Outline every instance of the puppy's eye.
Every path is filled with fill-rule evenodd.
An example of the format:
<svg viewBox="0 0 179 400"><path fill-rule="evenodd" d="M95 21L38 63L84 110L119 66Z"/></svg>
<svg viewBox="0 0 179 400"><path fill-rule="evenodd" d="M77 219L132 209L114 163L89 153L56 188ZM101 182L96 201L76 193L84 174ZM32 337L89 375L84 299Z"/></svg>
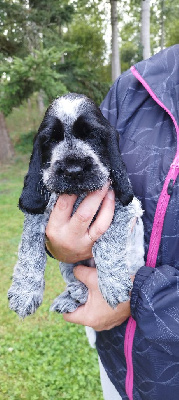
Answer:
<svg viewBox="0 0 179 400"><path fill-rule="evenodd" d="M63 140L64 138L64 134L62 130L63 129L59 129L59 131L56 127L54 128L53 129L51 136L51 142L53 143L57 143Z"/></svg>
<svg viewBox="0 0 179 400"><path fill-rule="evenodd" d="M86 122L82 116L81 116L74 122L73 129L73 133L76 138L83 140L85 140L92 136L92 129L90 125Z"/></svg>
<svg viewBox="0 0 179 400"><path fill-rule="evenodd" d="M63 125L59 119L53 116L50 116L47 114L44 119L40 127L39 133L40 135L40 141L43 147L44 146L50 146L50 144L58 143L64 139L64 129Z"/></svg>

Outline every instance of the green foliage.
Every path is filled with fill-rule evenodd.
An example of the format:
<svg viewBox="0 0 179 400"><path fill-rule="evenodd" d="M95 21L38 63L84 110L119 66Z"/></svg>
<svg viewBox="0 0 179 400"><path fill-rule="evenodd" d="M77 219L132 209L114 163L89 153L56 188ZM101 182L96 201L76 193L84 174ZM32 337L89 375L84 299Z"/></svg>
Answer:
<svg viewBox="0 0 179 400"><path fill-rule="evenodd" d="M42 0L7 0L0 0L0 73L1 77L0 102L0 109L7 115L12 111L13 107L19 105L35 91L44 90L49 102L53 98L67 91L73 91L86 94L99 104L106 94L111 83L109 72L110 68L110 54L108 66L106 63L106 47L104 36L107 25L106 13L110 2L104 1L103 6L100 0L60 0L53 0L49 2ZM140 30L141 2L134 0L122 0L118 2L119 14L119 20L121 60L122 71L128 69L131 65L142 59L142 51L140 41ZM164 26L164 46L168 46L178 42L178 20L179 8L178 1L160 0L151 0L151 46L152 54L159 50L161 45L162 21Z"/></svg>
<svg viewBox="0 0 179 400"><path fill-rule="evenodd" d="M30 0L27 7L26 1L18 0L15 3L11 0L6 4L4 0L0 0L2 4L2 12L0 15L0 23L1 21L0 33L4 42L4 55L10 54L11 58L1 57L0 69L1 79L0 102L0 108L6 116L12 111L13 107L17 107L21 104L23 100L29 98L34 91L43 90L47 97L49 102L55 97L69 91L83 92L90 96L98 103L102 100L109 86L101 77L101 71L105 49L105 44L102 31L102 20L99 14L97 2L75 2L73 4L67 0L53 0L49 4L43 0L38 1L34 0ZM22 46L15 49L16 43L22 42ZM84 11L84 17L82 21L79 14ZM22 9L23 19L19 16Z"/></svg>
<svg viewBox="0 0 179 400"><path fill-rule="evenodd" d="M171 1L165 0L164 5L164 31L165 29L164 37L166 45L166 46L170 46L179 43L179 5L178 0L173 0L171 4Z"/></svg>
<svg viewBox="0 0 179 400"><path fill-rule="evenodd" d="M164 47L179 43L178 23L179 15L179 7L178 0L171 1L167 0L150 0L150 34L151 54L154 54L161 49L162 21L163 16L164 28ZM127 15L126 22L120 18L121 27L120 34L122 40L121 47L121 69L124 71L136 62L142 60L142 49L140 41L141 13L141 1L135 0L126 0L124 8L122 0L120 3L120 7L121 15L123 15L122 8ZM162 14L162 3L164 4L163 15Z"/></svg>
<svg viewBox="0 0 179 400"><path fill-rule="evenodd" d="M138 62L141 61L142 57L142 46L141 48L139 41L138 43L134 41L130 41L124 44L121 48L121 68L122 72L127 70L132 65L133 65Z"/></svg>
<svg viewBox="0 0 179 400"><path fill-rule="evenodd" d="M23 321L18 318L16 314L8 309L7 291L11 283L11 278L14 264L17 260L17 251L23 224L23 215L16 207L23 183L23 178L27 168L29 157L17 155L16 161L0 170L0 204L1 216L0 233L1 237L0 260L1 279L0 284L1 301L0 320L0 400L17 400L21 399L30 400L56 400L67 399L72 400L91 399L102 400L96 351L91 349L88 344L83 327L65 323L62 317L54 313L49 313L49 307L53 300L64 288L64 284L61 278L57 261L49 258L46 270L46 286L43 304L33 316L27 318Z"/></svg>
<svg viewBox="0 0 179 400"><path fill-rule="evenodd" d="M32 27L32 29L36 28L37 33L39 36L40 41L44 48L49 48L55 45L58 49L59 45L61 47L64 42L63 33L63 27L66 27L72 20L74 13L74 6L67 0L60 1L58 0L53 0L49 2L42 0L30 0L29 3L30 8L30 12L28 17ZM36 43L32 43L33 48Z"/></svg>
<svg viewBox="0 0 179 400"><path fill-rule="evenodd" d="M28 154L32 152L32 148L33 138L35 137L36 133L36 131L31 131L27 133L23 133L19 136L15 138L14 143L14 150L19 153L24 154Z"/></svg>
<svg viewBox="0 0 179 400"><path fill-rule="evenodd" d="M71 53L69 58L72 62L76 61L76 64L79 65L85 66L87 70L91 69L95 69L101 67L104 57L104 52L106 47L104 41L102 32L100 32L98 26L85 19L79 21L77 25L76 21L71 25L65 37L69 41L74 44L77 44L76 49L73 53Z"/></svg>
<svg viewBox="0 0 179 400"><path fill-rule="evenodd" d="M29 132L33 132L37 133L39 127L43 117L45 110L45 108L43 112L39 112L38 101L38 93L34 93L28 100L24 100L20 107L13 109L12 113L7 116L6 121L6 125L14 146L21 141L21 136L29 135ZM49 103L44 98L45 106L46 108ZM32 141L31 144L32 147Z"/></svg>
<svg viewBox="0 0 179 400"><path fill-rule="evenodd" d="M61 75L55 70L55 64L60 61L61 54L54 48L49 48L51 49L40 51L35 50L33 55L29 54L25 59L14 57L13 61L7 61L2 65L0 69L2 76L0 99L0 107L6 116L11 112L13 107L19 106L25 98L29 98L33 92L43 89L50 101L58 95L64 94L67 90L64 84L63 84Z"/></svg>
<svg viewBox="0 0 179 400"><path fill-rule="evenodd" d="M4 0L0 0L0 45L1 53L6 56L10 56L14 55L23 54L26 48L26 35L23 33L26 29L27 13L27 9L23 3L22 5L19 1L7 0L9 1Z"/></svg>
<svg viewBox="0 0 179 400"><path fill-rule="evenodd" d="M164 34L163 43L165 48L166 47L179 43L178 25L179 15L179 7L178 0L173 0L172 2L169 0L160 0L154 1L151 2L151 43L152 53L161 48L162 36L162 23L163 21Z"/></svg>

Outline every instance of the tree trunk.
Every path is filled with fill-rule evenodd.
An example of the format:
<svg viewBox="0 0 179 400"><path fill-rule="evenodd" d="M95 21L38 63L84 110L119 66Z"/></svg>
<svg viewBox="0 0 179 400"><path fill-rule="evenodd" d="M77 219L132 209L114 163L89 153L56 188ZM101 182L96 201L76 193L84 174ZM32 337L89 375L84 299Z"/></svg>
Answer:
<svg viewBox="0 0 179 400"><path fill-rule="evenodd" d="M161 50L163 50L164 46L164 0L161 0Z"/></svg>
<svg viewBox="0 0 179 400"><path fill-rule="evenodd" d="M121 74L120 59L119 51L118 34L118 17L117 4L117 0L110 0L111 8L111 17L112 37L112 44L111 42L112 50L112 81L115 81L120 74Z"/></svg>
<svg viewBox="0 0 179 400"><path fill-rule="evenodd" d="M145 59L149 58L151 54L150 51L150 0L141 0L141 42L143 50L143 59Z"/></svg>
<svg viewBox="0 0 179 400"><path fill-rule="evenodd" d="M4 163L13 157L14 151L13 153L13 148L9 137L5 121L4 113L0 112L0 163Z"/></svg>
<svg viewBox="0 0 179 400"><path fill-rule="evenodd" d="M42 89L41 89L38 94L38 106L40 115L43 115L45 111L44 98L44 93Z"/></svg>

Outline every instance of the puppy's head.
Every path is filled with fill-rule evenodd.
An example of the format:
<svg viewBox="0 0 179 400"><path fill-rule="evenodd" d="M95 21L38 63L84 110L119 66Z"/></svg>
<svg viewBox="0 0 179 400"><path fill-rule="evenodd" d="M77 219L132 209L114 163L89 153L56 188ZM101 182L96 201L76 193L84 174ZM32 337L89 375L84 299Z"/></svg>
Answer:
<svg viewBox="0 0 179 400"><path fill-rule="evenodd" d="M49 194L53 192L60 193L76 194L78 195L99 189L111 178L116 195L125 206L131 201L133 196L131 186L127 176L126 170L119 151L116 132L103 116L92 100L83 95L71 93L56 99L47 110L34 142L33 152L29 167L29 171L25 179L24 187L19 204L21 209L33 213L43 213L48 201Z"/></svg>

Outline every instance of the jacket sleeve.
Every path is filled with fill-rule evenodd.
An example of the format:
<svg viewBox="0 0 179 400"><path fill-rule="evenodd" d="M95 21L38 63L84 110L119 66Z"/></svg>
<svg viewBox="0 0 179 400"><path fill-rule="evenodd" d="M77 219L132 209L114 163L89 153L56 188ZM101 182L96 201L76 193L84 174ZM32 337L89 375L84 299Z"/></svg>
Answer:
<svg viewBox="0 0 179 400"><path fill-rule="evenodd" d="M178 358L179 354L179 348L178 344L179 340L179 270L168 265L164 265L159 267L153 268L145 266L139 269L135 278L131 298L131 310L132 316L136 322L144 337L152 342L158 342L165 350L171 354L175 354Z"/></svg>

